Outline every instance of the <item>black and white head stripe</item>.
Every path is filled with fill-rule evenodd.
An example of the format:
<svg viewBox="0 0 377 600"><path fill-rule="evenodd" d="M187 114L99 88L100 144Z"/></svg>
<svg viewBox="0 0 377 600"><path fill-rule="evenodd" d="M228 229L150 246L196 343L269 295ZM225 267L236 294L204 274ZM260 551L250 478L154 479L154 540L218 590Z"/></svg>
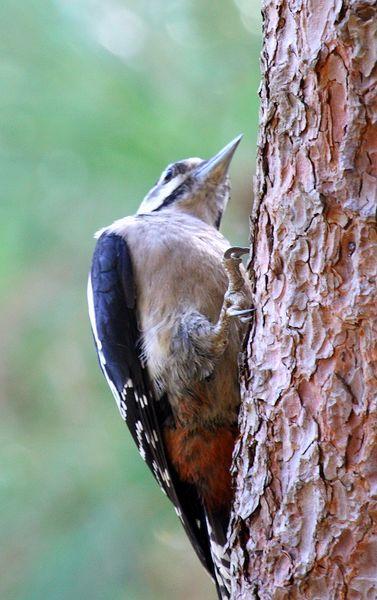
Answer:
<svg viewBox="0 0 377 600"><path fill-rule="evenodd" d="M146 196L138 209L137 214L145 214L156 211L175 202L179 198L184 195L186 191L190 188L190 174L196 167L204 162L201 158L194 157L171 164L164 170L155 186L150 191Z"/></svg>
<svg viewBox="0 0 377 600"><path fill-rule="evenodd" d="M175 177L180 174L184 174L191 170L196 166L202 162L202 159L198 158L192 158L173 163L168 165L161 175L158 184L166 183Z"/></svg>
<svg viewBox="0 0 377 600"><path fill-rule="evenodd" d="M146 368L140 359L139 336L136 314L136 302L131 257L125 240L117 234L104 232L99 238L94 253L88 284L88 301L91 324L100 366L117 403L121 415L127 424L142 457L147 464L161 488L171 501L200 560L213 577L214 569L203 508L194 487L180 481L168 461L166 456L160 427L171 413L170 406L165 396L156 401Z"/></svg>

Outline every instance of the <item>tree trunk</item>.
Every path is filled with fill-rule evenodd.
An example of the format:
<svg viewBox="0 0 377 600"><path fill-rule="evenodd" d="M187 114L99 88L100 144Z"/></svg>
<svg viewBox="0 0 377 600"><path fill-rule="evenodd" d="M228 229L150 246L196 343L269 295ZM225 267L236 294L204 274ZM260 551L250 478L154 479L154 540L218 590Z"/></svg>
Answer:
<svg viewBox="0 0 377 600"><path fill-rule="evenodd" d="M263 5L264 37L262 60L261 120L255 190L253 257L250 270L254 278L256 319L246 342L240 441L236 449L234 466L236 490L231 539L234 599L377 599L377 241L376 218L377 196L377 14L376 3L369 0L270 0Z"/></svg>

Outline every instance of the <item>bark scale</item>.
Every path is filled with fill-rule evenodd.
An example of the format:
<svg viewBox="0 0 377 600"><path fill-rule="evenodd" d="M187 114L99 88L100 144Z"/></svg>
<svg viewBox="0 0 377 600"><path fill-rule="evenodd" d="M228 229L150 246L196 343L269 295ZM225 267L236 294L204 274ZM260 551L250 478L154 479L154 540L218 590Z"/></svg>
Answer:
<svg viewBox="0 0 377 600"><path fill-rule="evenodd" d="M371 0L269 0L263 5L264 33L262 56L261 120L255 187L253 257L250 269L254 282L256 319L246 343L242 388L244 400L240 417L241 437L235 452L234 469L236 492L230 539L233 569L233 598L269 600L322 599L377 599L377 238L376 219L377 197L377 7Z"/></svg>

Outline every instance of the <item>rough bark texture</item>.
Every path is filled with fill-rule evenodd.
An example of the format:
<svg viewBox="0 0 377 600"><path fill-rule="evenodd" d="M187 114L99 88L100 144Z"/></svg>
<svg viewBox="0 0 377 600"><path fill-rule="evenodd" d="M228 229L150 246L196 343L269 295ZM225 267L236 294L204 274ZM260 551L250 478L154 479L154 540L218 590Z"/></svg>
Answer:
<svg viewBox="0 0 377 600"><path fill-rule="evenodd" d="M272 0L264 4L264 41L262 55L261 124L259 141L254 214L254 259L256 320L246 344L246 363L243 381L244 402L241 417L241 438L236 450L234 469L237 487L232 526L231 546L234 571L233 599L377 599L377 242L376 219L377 195L377 11L375 1L329 0Z"/></svg>

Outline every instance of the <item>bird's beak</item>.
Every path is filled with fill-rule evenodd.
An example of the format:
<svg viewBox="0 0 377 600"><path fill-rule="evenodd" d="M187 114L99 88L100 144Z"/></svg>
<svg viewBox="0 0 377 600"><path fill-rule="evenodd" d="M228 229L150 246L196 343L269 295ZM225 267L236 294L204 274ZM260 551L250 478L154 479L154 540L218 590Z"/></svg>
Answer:
<svg viewBox="0 0 377 600"><path fill-rule="evenodd" d="M204 183L211 183L215 185L222 183L226 176L232 159L236 149L240 142L244 134L241 134L229 143L219 152L214 156L203 163L196 169L195 174L196 179Z"/></svg>

